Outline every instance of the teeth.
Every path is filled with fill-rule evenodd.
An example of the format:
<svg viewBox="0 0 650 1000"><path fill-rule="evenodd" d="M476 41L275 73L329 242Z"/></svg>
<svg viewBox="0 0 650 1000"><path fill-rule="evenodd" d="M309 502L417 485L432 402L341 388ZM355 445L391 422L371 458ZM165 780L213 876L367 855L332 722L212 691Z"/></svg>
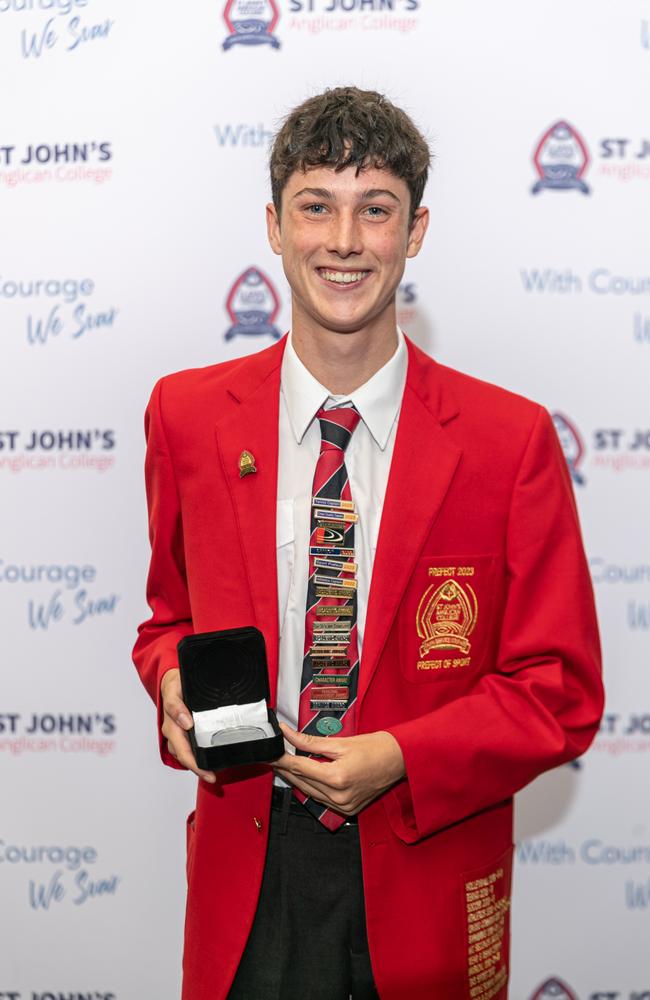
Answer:
<svg viewBox="0 0 650 1000"><path fill-rule="evenodd" d="M349 272L330 271L321 269L320 273L326 280L337 283L352 283L360 280L370 272L365 271Z"/></svg>

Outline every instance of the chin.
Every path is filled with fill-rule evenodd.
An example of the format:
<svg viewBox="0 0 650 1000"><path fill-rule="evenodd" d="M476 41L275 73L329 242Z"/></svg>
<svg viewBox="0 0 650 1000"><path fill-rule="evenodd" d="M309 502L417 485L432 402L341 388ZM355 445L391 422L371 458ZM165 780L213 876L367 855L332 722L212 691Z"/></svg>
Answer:
<svg viewBox="0 0 650 1000"><path fill-rule="evenodd" d="M319 325L326 329L336 333L346 334L347 333L353 333L367 325L370 321L370 317L337 317L325 316L318 318Z"/></svg>
<svg viewBox="0 0 650 1000"><path fill-rule="evenodd" d="M323 326L336 330L345 331L358 329L365 326L377 318L378 312L366 309L362 310L358 309L347 311L315 310L314 315Z"/></svg>

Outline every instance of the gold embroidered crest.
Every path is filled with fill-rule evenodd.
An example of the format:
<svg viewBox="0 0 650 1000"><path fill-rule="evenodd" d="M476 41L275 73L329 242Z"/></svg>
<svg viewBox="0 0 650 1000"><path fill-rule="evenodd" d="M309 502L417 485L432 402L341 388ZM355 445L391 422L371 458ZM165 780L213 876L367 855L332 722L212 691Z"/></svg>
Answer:
<svg viewBox="0 0 650 1000"><path fill-rule="evenodd" d="M462 585L452 578L437 586L432 583L424 593L419 603L416 615L417 634L423 641L420 647L420 656L424 656L433 649L456 649L466 654L470 651L471 645L469 638L475 627L478 615L478 604L475 592L469 584Z"/></svg>

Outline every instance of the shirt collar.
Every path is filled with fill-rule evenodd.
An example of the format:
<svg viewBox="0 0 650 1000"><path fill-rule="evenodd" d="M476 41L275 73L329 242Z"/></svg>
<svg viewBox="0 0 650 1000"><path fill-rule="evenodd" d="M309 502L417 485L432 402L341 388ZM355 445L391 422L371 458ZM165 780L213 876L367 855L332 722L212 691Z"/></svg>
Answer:
<svg viewBox="0 0 650 1000"><path fill-rule="evenodd" d="M348 395L335 396L315 378L298 358L289 335L283 357L281 373L281 390L285 399L290 423L296 441L300 443L319 409L324 405L349 401L354 405L378 446L383 451L400 408L406 378L407 362L407 352L403 332L397 327L397 348L389 360L364 384Z"/></svg>

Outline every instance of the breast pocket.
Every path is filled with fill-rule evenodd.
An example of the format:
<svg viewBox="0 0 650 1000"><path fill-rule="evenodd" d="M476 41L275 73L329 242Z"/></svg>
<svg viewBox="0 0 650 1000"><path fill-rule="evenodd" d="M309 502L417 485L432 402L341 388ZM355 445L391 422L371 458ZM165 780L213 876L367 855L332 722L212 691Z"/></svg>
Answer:
<svg viewBox="0 0 650 1000"><path fill-rule="evenodd" d="M291 589L293 585L295 557L294 506L293 499L277 500L276 529L276 552L278 588L279 629L281 635L286 613Z"/></svg>
<svg viewBox="0 0 650 1000"><path fill-rule="evenodd" d="M495 583L495 557L487 555L438 556L428 555L419 560L405 596L400 613L400 666L406 680L417 683L449 680L478 672L483 664L489 643Z"/></svg>

